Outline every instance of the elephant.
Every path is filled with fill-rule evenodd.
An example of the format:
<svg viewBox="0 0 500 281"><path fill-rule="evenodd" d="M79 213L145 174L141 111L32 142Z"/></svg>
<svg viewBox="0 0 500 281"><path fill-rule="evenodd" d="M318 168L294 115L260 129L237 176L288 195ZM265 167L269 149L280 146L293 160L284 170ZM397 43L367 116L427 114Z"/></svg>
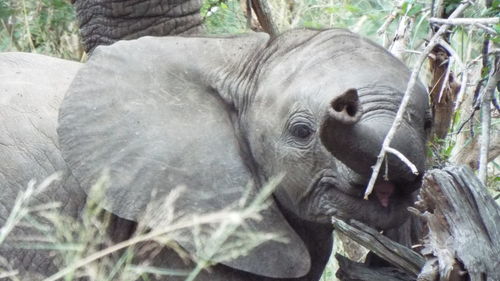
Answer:
<svg viewBox="0 0 500 281"><path fill-rule="evenodd" d="M201 0L157 0L137 1L129 0L123 1L101 0L72 0L80 27L80 32L85 50L89 53L99 45L109 45L119 40L134 39L147 35L152 36L163 36L185 34L197 34L202 32L202 19L200 14L200 10L202 5Z"/></svg>
<svg viewBox="0 0 500 281"><path fill-rule="evenodd" d="M42 177L59 170L64 172L64 180L38 199L65 201L62 212L78 216L91 187L106 169L109 177L109 185L100 204L108 212L113 214L115 228L110 231L120 241L129 237L139 221L153 231L161 227L167 215L161 208L162 200L178 185L187 189L178 195L175 206L185 214L209 213L232 206L243 196L255 197L264 185L276 177L281 176L259 220L247 220L244 231L280 233L288 242L273 240L265 241L245 255L213 265L209 271L202 271L196 280L319 280L331 254L333 230L330 221L332 215L344 219L356 219L380 230L392 229L406 221L409 215L406 209L412 202L412 193L420 186L425 166L425 147L431 118L426 88L419 82L413 87L404 118L390 145L415 165L419 173L415 174L396 155L388 155L372 194L366 201L363 194L384 138L392 125L411 75L405 65L378 45L345 29L294 29L272 38L262 33L223 37L145 37L98 47L85 65L36 55L20 54L4 54L0 59L3 92L0 101L0 114L3 118L0 137L1 221L3 223L16 193L28 179ZM56 264L45 264L47 252L0 248L0 255L15 260L22 271L45 275L55 272ZM161 267L191 269L193 264L184 262L173 250L164 247L151 263ZM176 242L190 255L194 254L197 242L192 239L182 239ZM150 205L157 206L151 213L147 211ZM170 276L167 280L184 280Z"/></svg>

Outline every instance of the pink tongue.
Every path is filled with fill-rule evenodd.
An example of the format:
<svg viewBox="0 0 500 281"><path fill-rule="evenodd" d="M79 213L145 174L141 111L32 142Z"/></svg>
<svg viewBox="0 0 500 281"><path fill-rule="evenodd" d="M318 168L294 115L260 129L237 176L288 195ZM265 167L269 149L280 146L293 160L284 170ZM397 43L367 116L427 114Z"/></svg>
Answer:
<svg viewBox="0 0 500 281"><path fill-rule="evenodd" d="M392 183L384 181L385 182L380 182L375 184L374 188L375 192L375 194L377 198L383 207L388 207L390 199L390 197L394 191L395 187Z"/></svg>

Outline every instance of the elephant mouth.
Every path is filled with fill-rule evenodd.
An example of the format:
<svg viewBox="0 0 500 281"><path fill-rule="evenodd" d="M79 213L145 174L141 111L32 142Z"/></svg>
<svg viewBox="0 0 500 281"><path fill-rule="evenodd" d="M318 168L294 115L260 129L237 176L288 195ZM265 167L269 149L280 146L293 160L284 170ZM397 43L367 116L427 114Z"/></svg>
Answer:
<svg viewBox="0 0 500 281"><path fill-rule="evenodd" d="M408 215L406 209L413 202L411 192L415 187L409 188L409 186L418 186L418 182L411 183L379 181L375 184L374 190L367 200L363 199L365 190L368 183L368 179L347 180L344 176L337 174L332 170L327 169L319 173L308 189L308 193L302 197L301 203L306 204L306 216L326 223L330 222L332 215L344 220L355 219L379 229L387 229L404 222Z"/></svg>

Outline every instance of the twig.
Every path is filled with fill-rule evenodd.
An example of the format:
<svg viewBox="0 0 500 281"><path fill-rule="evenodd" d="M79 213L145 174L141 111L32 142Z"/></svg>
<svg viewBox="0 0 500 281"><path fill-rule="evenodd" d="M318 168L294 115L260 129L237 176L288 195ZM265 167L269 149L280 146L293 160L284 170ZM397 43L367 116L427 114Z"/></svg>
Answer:
<svg viewBox="0 0 500 281"><path fill-rule="evenodd" d="M28 39L30 48L30 52L36 53L36 50L33 41L32 34L30 29L27 11L26 4L25 0L23 0L22 3L24 19L24 24L25 26Z"/></svg>
<svg viewBox="0 0 500 281"><path fill-rule="evenodd" d="M351 220L349 224L335 217L332 217L332 223L336 231L338 231L365 247L393 265L409 273L417 275L426 261L420 254L384 236L374 229L356 220Z"/></svg>
<svg viewBox="0 0 500 281"><path fill-rule="evenodd" d="M445 5L443 5L445 0L436 0L432 2L435 4L433 5L431 5L431 16L434 17L438 16L441 17L443 16L444 12Z"/></svg>
<svg viewBox="0 0 500 281"><path fill-rule="evenodd" d="M14 271L9 271L1 272L0 275L0 279L12 277L19 274L19 271L17 270L12 270Z"/></svg>
<svg viewBox="0 0 500 281"><path fill-rule="evenodd" d="M408 43L409 39L409 32L408 32L413 24L414 18L404 15L402 16L400 21L395 35L394 36L393 42L389 49L392 54L404 62L404 55L407 48Z"/></svg>
<svg viewBox="0 0 500 281"><path fill-rule="evenodd" d="M478 23L476 23L473 25L484 30L488 33L495 36L496 34L497 36L497 32L492 28L485 25Z"/></svg>
<svg viewBox="0 0 500 281"><path fill-rule="evenodd" d="M468 72L468 66L467 64L463 64L462 69L462 78L460 84L461 84L459 92L456 99L455 105L454 112L458 110L462 103L464 98L466 89L467 89L467 85L469 77ZM467 44L469 45L467 49L466 56L466 60L467 62L470 58L472 50L472 44ZM472 31L469 31L469 37L472 33ZM445 48L447 46L443 45L444 49ZM453 47L451 49L454 51Z"/></svg>
<svg viewBox="0 0 500 281"><path fill-rule="evenodd" d="M481 133L480 150L479 163L478 176L482 183L486 185L487 175L488 152L489 148L490 142L491 110L490 106L491 100L495 90L496 85L500 79L500 71L498 68L498 64L499 58L493 58L493 61L490 73L490 76L483 95L481 103Z"/></svg>
<svg viewBox="0 0 500 281"><path fill-rule="evenodd" d="M364 195L364 199L368 200L368 197L372 192L388 147L394 137L396 131L401 124L405 110L409 102L413 88L415 85L421 67L428 55L438 43L441 36L443 34L447 31L450 25L444 23L436 32L427 45L418 59L412 72L405 92L402 101L395 118L393 124L383 142L381 150L373 167L373 172ZM468 1L467 2L460 4L449 17L450 19L455 18L463 12L472 3Z"/></svg>
<svg viewBox="0 0 500 281"><path fill-rule="evenodd" d="M453 57L449 57L448 60L448 64L444 79L443 84L442 82L441 87L438 98L438 103L442 102L441 101L442 95L444 91L448 84L450 74L453 61Z"/></svg>
<svg viewBox="0 0 500 281"><path fill-rule="evenodd" d="M382 25L377 31L376 33L380 36L381 35L386 31L388 26L392 23L401 9L402 5L404 2L404 0L400 0L393 9L393 10L386 20Z"/></svg>
<svg viewBox="0 0 500 281"><path fill-rule="evenodd" d="M430 18L429 21L431 23L443 24L452 25L465 25L486 24L495 24L500 23L500 18L494 17L490 18L450 18L446 19L440 18Z"/></svg>
<svg viewBox="0 0 500 281"><path fill-rule="evenodd" d="M410 168L413 174L417 175L419 174L418 170L414 164L400 152L394 148L388 147L387 146L386 151L396 156Z"/></svg>

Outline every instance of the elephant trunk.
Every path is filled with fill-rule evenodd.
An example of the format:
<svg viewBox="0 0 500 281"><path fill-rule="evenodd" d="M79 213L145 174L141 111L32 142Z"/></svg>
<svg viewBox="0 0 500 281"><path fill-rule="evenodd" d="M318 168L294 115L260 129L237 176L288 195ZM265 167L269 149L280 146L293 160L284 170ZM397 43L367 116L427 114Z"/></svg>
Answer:
<svg viewBox="0 0 500 281"><path fill-rule="evenodd" d="M322 143L332 155L350 169L365 178L369 177L372 171L371 167L375 164L383 142L394 120L395 114L370 114L369 118L363 118L363 110L356 91L352 88L339 97L335 98L331 103L321 127L320 136ZM398 130L390 146L400 152L413 163L421 174L424 168L424 152L425 142L421 140L411 127L403 124ZM386 157L387 163L383 165L380 175L387 174L390 181L400 186L405 186L416 181L417 177L406 164L397 157L391 154ZM408 187L407 193L413 191L414 187Z"/></svg>

